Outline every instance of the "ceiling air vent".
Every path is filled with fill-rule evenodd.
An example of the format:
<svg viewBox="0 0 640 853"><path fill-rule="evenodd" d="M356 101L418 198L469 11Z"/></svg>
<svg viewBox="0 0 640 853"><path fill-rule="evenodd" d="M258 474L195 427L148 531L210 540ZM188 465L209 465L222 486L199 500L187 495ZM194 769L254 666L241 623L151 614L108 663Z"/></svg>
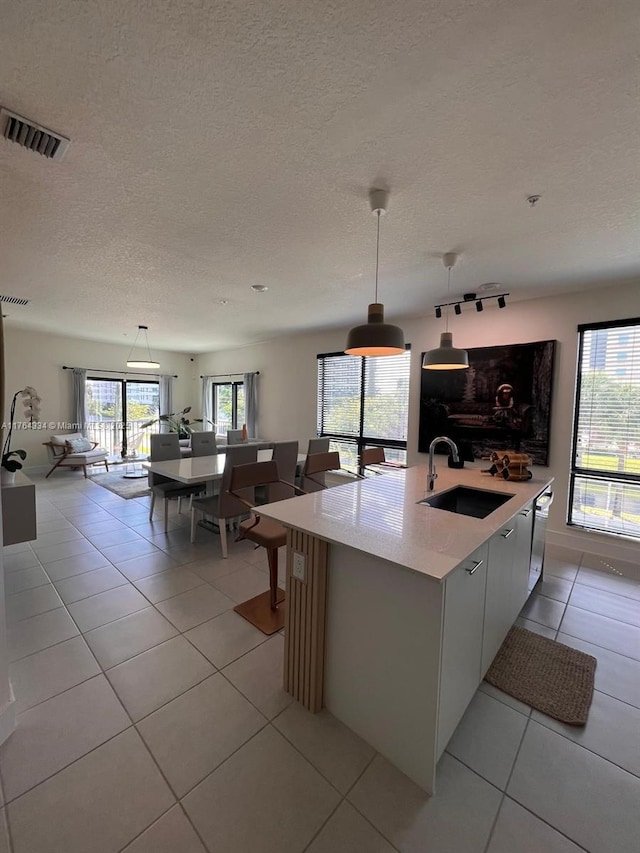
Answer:
<svg viewBox="0 0 640 853"><path fill-rule="evenodd" d="M6 139L53 160L61 160L69 144L70 140L45 128L30 120L13 113L5 108L0 108L0 134Z"/></svg>
<svg viewBox="0 0 640 853"><path fill-rule="evenodd" d="M6 303L23 306L28 304L30 300L22 298L11 296L4 295L0 295L0 303Z"/></svg>

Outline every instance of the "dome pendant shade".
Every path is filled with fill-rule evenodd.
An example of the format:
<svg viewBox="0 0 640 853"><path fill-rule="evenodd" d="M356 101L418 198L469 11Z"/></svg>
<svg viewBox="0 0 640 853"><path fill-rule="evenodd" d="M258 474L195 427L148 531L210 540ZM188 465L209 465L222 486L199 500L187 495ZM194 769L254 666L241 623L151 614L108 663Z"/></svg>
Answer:
<svg viewBox="0 0 640 853"><path fill-rule="evenodd" d="M448 332L442 332L440 339L440 346L425 353L422 365L423 369L436 370L447 370L464 369L469 367L468 357L468 353L464 350L453 347L452 333Z"/></svg>
<svg viewBox="0 0 640 853"><path fill-rule="evenodd" d="M387 356L405 353L405 345L403 331L398 327L384 322L384 306L380 303L371 303L368 308L368 323L352 328L349 332L345 349L346 354L357 356Z"/></svg>

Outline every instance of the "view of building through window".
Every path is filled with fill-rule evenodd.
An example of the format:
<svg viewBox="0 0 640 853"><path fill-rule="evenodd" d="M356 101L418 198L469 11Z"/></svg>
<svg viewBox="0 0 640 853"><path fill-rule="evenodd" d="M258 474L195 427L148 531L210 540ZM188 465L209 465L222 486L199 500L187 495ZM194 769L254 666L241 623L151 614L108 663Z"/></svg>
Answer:
<svg viewBox="0 0 640 853"><path fill-rule="evenodd" d="M579 327L580 342L569 510L569 523L601 531L621 534L640 539L640 320Z"/></svg>
<svg viewBox="0 0 640 853"><path fill-rule="evenodd" d="M149 455L150 451L150 434L159 430L158 423L143 429L142 424L159 416L159 383L151 381L134 381L106 379L87 377L86 386L87 436L114 456L121 456L123 449L129 454Z"/></svg>
<svg viewBox="0 0 640 853"><path fill-rule="evenodd" d="M357 469L359 453L368 446L381 446L385 448L385 456L388 461L406 463L406 452L410 363L410 349L403 355L363 358L337 353L318 355L317 416L317 435L331 437L331 449L340 451L342 467Z"/></svg>

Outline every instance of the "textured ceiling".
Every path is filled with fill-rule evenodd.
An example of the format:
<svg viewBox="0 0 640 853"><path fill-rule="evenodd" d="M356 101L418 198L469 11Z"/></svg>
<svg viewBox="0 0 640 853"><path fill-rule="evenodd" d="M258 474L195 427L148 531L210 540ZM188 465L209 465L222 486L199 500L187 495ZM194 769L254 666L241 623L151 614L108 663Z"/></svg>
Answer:
<svg viewBox="0 0 640 853"><path fill-rule="evenodd" d="M149 325L151 345L193 353L245 344L299 329L361 322L372 299L376 224L368 209L367 189L376 184L391 189L389 214L381 221L381 296L390 319L428 311L445 296L446 276L439 257L449 249L464 253L452 276L452 296L498 280L518 298L639 276L640 121L638 48L640 9L637 0L330 0L172 0L0 0L0 104L73 139L63 162L55 163L0 140L0 291L33 300L27 308L8 306L8 323L109 341L130 340L139 322ZM543 196L532 210L525 200L532 192ZM251 284L268 284L267 294L253 294Z"/></svg>

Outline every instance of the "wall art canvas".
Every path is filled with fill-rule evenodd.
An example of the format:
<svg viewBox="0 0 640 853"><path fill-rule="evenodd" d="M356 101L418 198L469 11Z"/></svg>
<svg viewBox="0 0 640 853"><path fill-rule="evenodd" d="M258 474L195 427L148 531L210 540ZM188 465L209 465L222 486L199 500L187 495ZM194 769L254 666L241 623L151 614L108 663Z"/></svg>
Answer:
<svg viewBox="0 0 640 853"><path fill-rule="evenodd" d="M488 457L495 450L515 450L528 453L534 464L547 466L548 460L555 340L529 343L484 347L468 349L470 369L444 371L422 370L418 451L426 453L433 438L439 435L447 435L457 443L464 458L470 460Z"/></svg>

